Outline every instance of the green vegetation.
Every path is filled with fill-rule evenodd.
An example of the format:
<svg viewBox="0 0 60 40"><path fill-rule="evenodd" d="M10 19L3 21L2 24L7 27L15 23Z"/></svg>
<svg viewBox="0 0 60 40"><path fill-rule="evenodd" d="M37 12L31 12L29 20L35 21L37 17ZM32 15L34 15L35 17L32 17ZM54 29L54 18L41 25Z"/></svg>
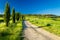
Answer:
<svg viewBox="0 0 60 40"><path fill-rule="evenodd" d="M6 23L6 26L8 26L10 18L10 7L8 3L6 3L5 14L4 15L4 19Z"/></svg>
<svg viewBox="0 0 60 40"><path fill-rule="evenodd" d="M19 12L16 17L17 17L17 19L15 19L15 9L14 8L12 9L12 16L10 11L10 7L8 3L6 4L5 12L4 12L4 15L0 15L0 40L20 40L22 35L21 33L22 33L22 21L20 17L21 16ZM20 20L19 19L20 19ZM17 20L17 21L16 21Z"/></svg>
<svg viewBox="0 0 60 40"><path fill-rule="evenodd" d="M12 20L14 24L15 22L15 9L13 7L12 12Z"/></svg>
<svg viewBox="0 0 60 40"><path fill-rule="evenodd" d="M21 40L17 38L21 36L20 35L22 31L22 21L19 21L15 23L11 23L10 21L10 25L7 27L4 22L2 23L0 23L0 40L18 40L16 39ZM3 24L3 25L2 26L2 24Z"/></svg>
<svg viewBox="0 0 60 40"><path fill-rule="evenodd" d="M26 19L26 20L30 21L33 25L34 24L40 28L44 28L46 30L59 36L60 36L60 17L58 16L53 15L55 16L52 15L32 15L28 16L27 14Z"/></svg>
<svg viewBox="0 0 60 40"><path fill-rule="evenodd" d="M0 40L21 40L22 32L22 28L23 30L22 26L22 22L23 20L27 20L31 22L33 24L37 25L39 29L40 28L43 28L48 31L50 31L50 32L55 34L59 36L60 36L60 16L52 15L48 14L50 15L30 15L32 14L27 15L23 15L18 12L17 13L13 7L12 11L12 15L10 11L10 6L7 2L5 10L4 15L0 15Z"/></svg>
<svg viewBox="0 0 60 40"><path fill-rule="evenodd" d="M18 21L21 14L17 12L16 15L16 20Z"/></svg>

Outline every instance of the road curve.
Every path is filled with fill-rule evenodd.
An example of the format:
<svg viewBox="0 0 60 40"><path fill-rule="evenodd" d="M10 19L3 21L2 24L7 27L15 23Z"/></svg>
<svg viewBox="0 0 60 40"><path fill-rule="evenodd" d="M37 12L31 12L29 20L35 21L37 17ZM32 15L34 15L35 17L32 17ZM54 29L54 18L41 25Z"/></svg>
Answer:
<svg viewBox="0 0 60 40"><path fill-rule="evenodd" d="M44 30L45 29L39 28L36 27L38 26L33 25L28 21L23 21L23 26L24 24L23 28L24 26L24 32L23 30L24 36L24 40L60 40L60 37L57 36L49 32Z"/></svg>

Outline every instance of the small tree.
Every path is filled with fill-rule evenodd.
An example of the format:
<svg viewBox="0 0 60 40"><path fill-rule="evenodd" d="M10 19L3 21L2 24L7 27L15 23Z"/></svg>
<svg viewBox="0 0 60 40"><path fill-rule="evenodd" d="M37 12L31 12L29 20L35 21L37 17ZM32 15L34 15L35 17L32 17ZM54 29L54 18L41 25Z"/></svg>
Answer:
<svg viewBox="0 0 60 40"><path fill-rule="evenodd" d="M15 22L15 9L13 7L12 12L12 20L14 24Z"/></svg>
<svg viewBox="0 0 60 40"><path fill-rule="evenodd" d="M6 3L5 11L4 16L4 20L6 24L6 26L8 26L10 18L10 7L8 3Z"/></svg>
<svg viewBox="0 0 60 40"><path fill-rule="evenodd" d="M16 15L16 20L18 21L20 17L20 13L17 12Z"/></svg>
<svg viewBox="0 0 60 40"><path fill-rule="evenodd" d="M25 16L23 14L22 16L22 20L25 20Z"/></svg>

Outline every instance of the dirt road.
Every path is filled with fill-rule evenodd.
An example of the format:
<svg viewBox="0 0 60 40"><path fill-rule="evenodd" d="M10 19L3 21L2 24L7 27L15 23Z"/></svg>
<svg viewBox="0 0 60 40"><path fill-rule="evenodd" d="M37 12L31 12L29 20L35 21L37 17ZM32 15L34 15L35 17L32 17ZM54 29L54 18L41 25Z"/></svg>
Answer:
<svg viewBox="0 0 60 40"><path fill-rule="evenodd" d="M24 22L24 33L23 31L24 35L24 40L60 40L60 37L57 36L41 28L37 28L37 26L33 25L28 21L24 21L23 24Z"/></svg>

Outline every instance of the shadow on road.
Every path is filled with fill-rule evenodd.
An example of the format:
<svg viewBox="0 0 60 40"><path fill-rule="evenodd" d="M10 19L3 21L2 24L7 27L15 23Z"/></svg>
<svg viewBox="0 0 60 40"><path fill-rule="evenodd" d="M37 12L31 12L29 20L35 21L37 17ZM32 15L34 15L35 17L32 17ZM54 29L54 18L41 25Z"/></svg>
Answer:
<svg viewBox="0 0 60 40"><path fill-rule="evenodd" d="M23 20L22 23L23 30L27 28L27 27L24 22L26 20Z"/></svg>
<svg viewBox="0 0 60 40"><path fill-rule="evenodd" d="M22 28L23 26L22 32L21 36L22 34L22 36L20 40L27 40L27 39L24 35L24 31L27 27L25 24L25 20L23 20L22 23Z"/></svg>

